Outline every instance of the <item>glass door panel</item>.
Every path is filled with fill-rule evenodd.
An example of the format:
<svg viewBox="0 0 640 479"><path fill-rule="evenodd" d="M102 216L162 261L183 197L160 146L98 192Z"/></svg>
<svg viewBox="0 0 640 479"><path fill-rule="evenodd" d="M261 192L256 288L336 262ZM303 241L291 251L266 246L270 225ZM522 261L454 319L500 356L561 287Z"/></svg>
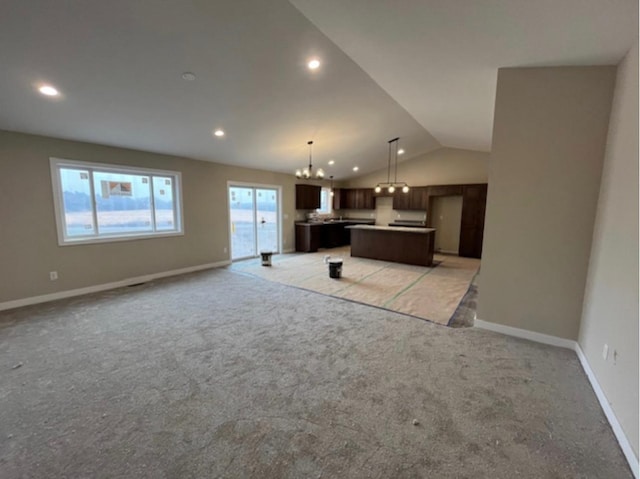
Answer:
<svg viewBox="0 0 640 479"><path fill-rule="evenodd" d="M275 189L260 189L256 188L255 192L256 202L257 226L257 252L265 251L278 252L278 223L277 219L278 207L278 191Z"/></svg>
<svg viewBox="0 0 640 479"><path fill-rule="evenodd" d="M231 240L231 259L234 260L244 258L253 257L257 256L256 239L255 188L245 187L229 186L229 197Z"/></svg>
<svg viewBox="0 0 640 479"><path fill-rule="evenodd" d="M235 260L253 257L257 257L261 251L279 252L279 190L275 188L266 188L255 186L229 186L230 229L231 233L231 259Z"/></svg>

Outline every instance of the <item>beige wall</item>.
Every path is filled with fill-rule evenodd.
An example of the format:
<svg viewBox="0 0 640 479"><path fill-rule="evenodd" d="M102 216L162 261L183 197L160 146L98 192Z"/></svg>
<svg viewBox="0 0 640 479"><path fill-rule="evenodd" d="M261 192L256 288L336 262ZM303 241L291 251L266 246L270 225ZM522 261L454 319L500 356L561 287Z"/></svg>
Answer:
<svg viewBox="0 0 640 479"><path fill-rule="evenodd" d="M152 153L10 132L0 131L0 189L4 197L0 204L0 303L13 300L108 283L134 277L227 260L230 255L223 250L229 246L227 198L227 180L277 185L283 187L283 213L288 216L283 225L284 251L294 246L294 176L241 168ZM182 171L185 234L181 236L85 245L58 246L55 223L49 163L51 157ZM59 272L59 280L49 281L49 270Z"/></svg>
<svg viewBox="0 0 640 479"><path fill-rule="evenodd" d="M447 253L458 254L462 214L463 196L442 196L440 197L434 197L431 199L433 206L432 213L434 217L431 220L431 225L436 229L437 233L435 239L435 250Z"/></svg>
<svg viewBox="0 0 640 479"><path fill-rule="evenodd" d="M638 454L639 353L638 348L639 323L638 244L638 154L638 42L619 66L612 111L590 261L579 338L579 342L601 387L629 440L637 458ZM606 343L611 350L606 361L601 354ZM613 351L618 354L614 361Z"/></svg>
<svg viewBox="0 0 640 479"><path fill-rule="evenodd" d="M486 183L488 178L489 153L451 148L441 148L430 153L398 163L398 181L404 181L414 186L457 184ZM373 187L379 182L387 182L387 168L346 182L346 187ZM393 164L391 181L393 181Z"/></svg>
<svg viewBox="0 0 640 479"><path fill-rule="evenodd" d="M615 74L615 67L557 67L553 68L512 68L499 70L494 121L492 154L489 169L489 185L484 238L483 263L479 287L478 319L569 339L577 339L601 174Z"/></svg>

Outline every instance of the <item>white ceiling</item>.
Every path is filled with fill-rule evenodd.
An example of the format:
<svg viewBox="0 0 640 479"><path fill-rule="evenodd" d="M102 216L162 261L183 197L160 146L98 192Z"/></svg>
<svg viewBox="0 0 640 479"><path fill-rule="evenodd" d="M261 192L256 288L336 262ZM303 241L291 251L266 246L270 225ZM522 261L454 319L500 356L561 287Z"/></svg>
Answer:
<svg viewBox="0 0 640 479"><path fill-rule="evenodd" d="M357 63L444 146L490 151L491 145L497 68L572 65L615 65L621 60L638 34L638 0L405 0L394 2L387 0L290 0L293 4Z"/></svg>
<svg viewBox="0 0 640 479"><path fill-rule="evenodd" d="M637 2L630 0L466 0L385 0L292 0L151 1L109 0L0 0L0 128L178 155L287 173L307 164L307 140L314 139L313 163L341 180L355 175L350 168L358 164L361 175L387 166L387 140L399 136L408 158L445 146L489 150L497 67L508 66L618 63L637 34ZM58 100L43 98L35 89L44 82L53 84L63 92ZM324 63L318 72L310 72L304 64L314 55ZM214 138L210 132L219 126L228 133L223 139ZM190 83L180 78L183 71L195 72L196 80Z"/></svg>

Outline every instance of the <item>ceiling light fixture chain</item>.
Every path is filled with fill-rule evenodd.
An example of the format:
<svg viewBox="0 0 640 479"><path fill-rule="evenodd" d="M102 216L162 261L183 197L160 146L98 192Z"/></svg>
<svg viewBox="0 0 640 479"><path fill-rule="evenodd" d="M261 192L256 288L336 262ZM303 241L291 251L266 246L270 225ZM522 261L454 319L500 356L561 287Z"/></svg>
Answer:
<svg viewBox="0 0 640 479"><path fill-rule="evenodd" d="M393 194L398 187L401 187L401 191L404 193L408 193L410 189L409 185L405 182L399 182L397 178L398 160L399 136L393 139L388 141L389 147L387 177L387 181L378 183L374 189L375 193L380 193L386 187L389 194ZM394 181L391 183L391 166L392 156L394 156L395 165L394 168ZM396 155L392 155L394 151ZM395 146L395 149L391 146Z"/></svg>
<svg viewBox="0 0 640 479"><path fill-rule="evenodd" d="M296 178L301 179L309 179L313 176L312 153L312 149L313 141L311 140L306 143L309 145L309 166L301 170L300 169L296 170L295 174ZM315 173L315 178L319 179L323 179L325 174L323 168L318 168Z"/></svg>

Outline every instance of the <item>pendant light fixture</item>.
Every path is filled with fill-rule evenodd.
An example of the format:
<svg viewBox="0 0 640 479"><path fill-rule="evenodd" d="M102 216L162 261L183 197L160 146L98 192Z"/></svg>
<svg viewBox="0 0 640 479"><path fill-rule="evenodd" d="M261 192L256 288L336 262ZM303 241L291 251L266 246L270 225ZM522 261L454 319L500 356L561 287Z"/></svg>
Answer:
<svg viewBox="0 0 640 479"><path fill-rule="evenodd" d="M301 170L300 169L296 170L295 174L296 178L301 179L309 179L314 176L313 172L312 159L312 149L313 141L308 141L307 143L309 146L309 166ZM324 171L319 167L315 173L315 178L320 179L324 178Z"/></svg>
<svg viewBox="0 0 640 479"><path fill-rule="evenodd" d="M388 193L393 194L397 188L401 188L402 193L408 193L410 189L409 185L405 182L398 182L397 177L398 148L399 137L388 141L389 146L388 167L387 182L378 183L374 189L375 193L380 193L383 188L387 188ZM390 182L391 164L392 154L395 154L394 181Z"/></svg>
<svg viewBox="0 0 640 479"><path fill-rule="evenodd" d="M334 196L333 185L333 175L331 175L330 178L330 196Z"/></svg>

